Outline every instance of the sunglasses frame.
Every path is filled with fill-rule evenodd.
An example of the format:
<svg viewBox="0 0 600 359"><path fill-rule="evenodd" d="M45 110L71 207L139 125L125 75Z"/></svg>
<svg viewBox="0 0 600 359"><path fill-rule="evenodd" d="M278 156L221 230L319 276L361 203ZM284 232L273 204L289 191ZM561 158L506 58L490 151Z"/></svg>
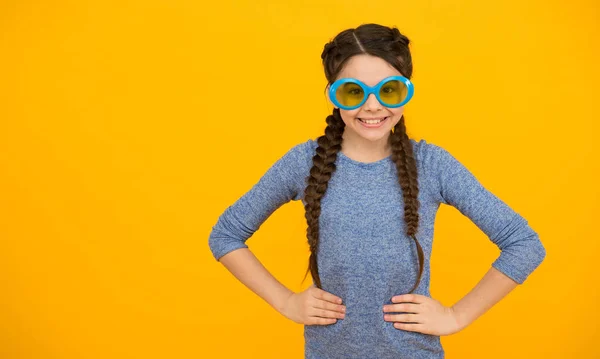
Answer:
<svg viewBox="0 0 600 359"><path fill-rule="evenodd" d="M359 80L354 78L344 78L336 80L330 87L328 93L330 100L338 107L345 110L352 110L362 106L371 94L374 94L378 101L384 106L390 108L396 108L404 105L413 97L414 91L414 86L410 80L402 76L397 75L385 78L376 85L372 87L368 86ZM401 103L394 105L387 104L380 99L379 92L383 85L392 80L398 80L403 83L404 83L407 88L407 94L405 99ZM338 101L335 95L339 86L351 82L349 83L355 83L363 89L364 97L360 102L360 103L354 106L344 106Z"/></svg>

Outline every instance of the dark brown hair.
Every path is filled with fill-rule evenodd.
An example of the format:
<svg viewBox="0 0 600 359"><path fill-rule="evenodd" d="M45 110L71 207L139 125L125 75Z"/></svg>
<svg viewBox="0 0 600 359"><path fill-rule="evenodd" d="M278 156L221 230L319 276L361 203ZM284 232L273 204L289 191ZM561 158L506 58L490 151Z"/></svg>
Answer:
<svg viewBox="0 0 600 359"><path fill-rule="evenodd" d="M325 45L321 56L328 85L333 83L347 61L354 55L367 54L382 58L395 68L405 77L410 79L412 74L412 62L409 47L409 39L397 29L375 24L362 24L356 28L352 28L342 31L331 41ZM336 168L334 163L341 148L342 136L345 126L338 109L334 108L333 114L327 116L325 134L317 138L316 154L312 157L313 163L304 193L305 205L305 217L307 221L307 236L310 249L309 266L304 279L310 270L315 285L322 290L317 264L317 256L319 241L319 218L321 211L320 202L328 187L328 182ZM418 208L419 210L417 171L412 145L406 132L404 115L390 132L389 141L392 151L391 158L395 164L404 202L404 218L407 236L412 237L417 247L419 264L419 272L417 280L409 294L416 289L420 281L423 269L423 251L416 237L419 223Z"/></svg>

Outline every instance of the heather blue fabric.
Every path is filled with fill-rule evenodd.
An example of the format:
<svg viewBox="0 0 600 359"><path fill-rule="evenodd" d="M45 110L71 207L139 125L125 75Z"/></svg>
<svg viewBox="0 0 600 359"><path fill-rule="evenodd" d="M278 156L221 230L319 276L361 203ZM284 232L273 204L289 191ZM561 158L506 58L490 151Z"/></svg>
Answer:
<svg viewBox="0 0 600 359"><path fill-rule="evenodd" d="M412 288L418 274L417 249L412 238L406 236L402 209L404 205L396 169L390 156L372 163L357 162L340 152L335 162L336 167L321 203L318 263L323 289L342 298L347 308L346 317L330 325L304 325L305 359L370 358L418 359L445 358L439 336L397 329L383 319L383 306L390 303L393 296L406 293ZM501 251L491 265L521 285L543 260L546 252L538 236L525 219L483 186L470 171L446 150L435 144L411 139L417 164L419 189L420 219L417 237L426 256L421 281L415 293L430 296L430 258L436 213L441 203L453 206L475 223ZM278 207L292 200L304 200L305 179L309 173L317 144L315 140L310 139L293 147L271 166L255 185L224 211L213 228L209 238L209 246L216 260L237 248L248 248L245 242Z"/></svg>

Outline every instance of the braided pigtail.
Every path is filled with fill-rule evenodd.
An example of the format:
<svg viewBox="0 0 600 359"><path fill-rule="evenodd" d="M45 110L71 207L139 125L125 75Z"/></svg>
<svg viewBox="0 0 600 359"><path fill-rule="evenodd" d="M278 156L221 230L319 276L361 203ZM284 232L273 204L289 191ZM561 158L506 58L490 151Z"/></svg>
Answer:
<svg viewBox="0 0 600 359"><path fill-rule="evenodd" d="M424 262L424 256L422 248L416 237L416 233L418 232L419 220L418 210L420 205L418 198L419 189L417 180L418 176L416 162L414 157L412 145L406 132L404 116L403 114L395 127L389 138L392 150L392 160L395 164L398 174L399 183L402 191L404 202L404 218L406 226L406 234L412 238L416 244L419 264L419 272L417 280L415 284L409 293L411 293L418 287L422 274Z"/></svg>
<svg viewBox="0 0 600 359"><path fill-rule="evenodd" d="M336 168L335 163L338 153L341 149L342 137L345 126L338 109L334 109L332 115L327 116L326 120L327 126L324 134L317 139L318 146L316 149L316 153L313 157L313 165L307 180L308 184L304 192L305 204L305 216L308 225L307 232L308 243L310 248L309 266L304 279L310 270L313 281L318 288L322 289L320 278L318 273L317 256L319 240L319 218L321 211L321 199L325 193L330 179Z"/></svg>

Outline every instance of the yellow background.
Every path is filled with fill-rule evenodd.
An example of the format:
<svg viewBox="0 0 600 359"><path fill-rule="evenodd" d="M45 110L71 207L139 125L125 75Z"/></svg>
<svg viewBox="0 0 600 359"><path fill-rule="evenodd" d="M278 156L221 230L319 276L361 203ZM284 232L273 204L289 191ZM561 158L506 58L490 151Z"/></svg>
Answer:
<svg viewBox="0 0 600 359"><path fill-rule="evenodd" d="M599 209L598 170L599 4L594 1L301 1L27 1L10 1L0 4L0 358L303 358L303 327L283 317L217 263L208 249L208 236L219 215L254 184L273 162L294 145L322 134L330 108L323 91L326 84L319 58L323 45L341 30L371 21L398 28L412 40L415 96L405 111L409 136L446 147L492 191L527 219L545 245L548 257L526 282L463 331L441 339L448 358L598 358L600 350L591 343L598 338L598 219ZM500 252L474 224L452 207L442 206L438 215L432 259L432 296L448 306L456 303L483 276ZM247 243L265 266L290 289L298 291L310 286L310 276L301 284L307 265L306 225L301 202L293 202L278 209ZM293 98L277 88L293 89Z"/></svg>

